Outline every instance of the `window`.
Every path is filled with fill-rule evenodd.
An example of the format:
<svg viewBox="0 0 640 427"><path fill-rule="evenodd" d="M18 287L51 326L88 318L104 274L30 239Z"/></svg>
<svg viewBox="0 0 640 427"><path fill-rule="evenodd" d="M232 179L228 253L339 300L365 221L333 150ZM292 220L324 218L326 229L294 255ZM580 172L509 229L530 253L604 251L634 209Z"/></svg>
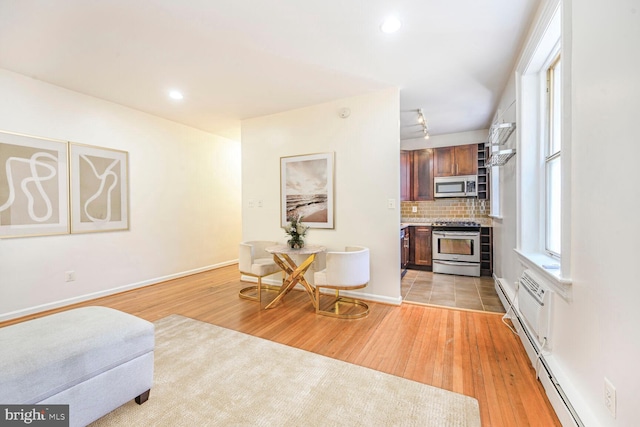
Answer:
<svg viewBox="0 0 640 427"><path fill-rule="evenodd" d="M558 259L561 253L561 175L561 122L562 116L561 93L561 60L559 55L547 70L547 123L545 147L544 153L545 159L545 189L544 193L546 211L544 220L545 224L545 251Z"/></svg>
<svg viewBox="0 0 640 427"><path fill-rule="evenodd" d="M560 16L561 2L551 0L542 12L541 18L533 32L516 67L517 153L518 157L516 223L517 234L515 251L524 267L532 269L548 279L557 293L566 298L570 291L570 262L561 262L571 257L569 215L571 208L571 183L566 178L571 159L570 129L563 129L563 124L570 123L570 86L561 84L567 81L570 68L570 45L563 47Z"/></svg>

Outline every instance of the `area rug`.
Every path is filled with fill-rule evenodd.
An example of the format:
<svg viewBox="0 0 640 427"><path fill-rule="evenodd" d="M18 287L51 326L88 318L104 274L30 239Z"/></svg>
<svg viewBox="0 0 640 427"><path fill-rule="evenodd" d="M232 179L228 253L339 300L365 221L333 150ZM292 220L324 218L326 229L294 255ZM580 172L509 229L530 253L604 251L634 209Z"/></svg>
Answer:
<svg viewBox="0 0 640 427"><path fill-rule="evenodd" d="M141 406L132 401L94 422L92 426L346 426L481 426L477 400L469 397L241 333L177 315L172 315L156 321L156 339L154 384L148 401Z"/></svg>

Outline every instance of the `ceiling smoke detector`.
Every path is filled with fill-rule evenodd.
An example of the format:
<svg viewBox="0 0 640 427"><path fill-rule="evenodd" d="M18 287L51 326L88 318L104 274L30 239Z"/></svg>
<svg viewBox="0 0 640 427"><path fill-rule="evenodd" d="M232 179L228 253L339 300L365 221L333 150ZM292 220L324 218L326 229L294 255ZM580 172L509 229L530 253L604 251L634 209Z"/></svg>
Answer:
<svg viewBox="0 0 640 427"><path fill-rule="evenodd" d="M350 116L351 112L352 111L348 108L341 108L338 113L339 117L343 118L347 118Z"/></svg>

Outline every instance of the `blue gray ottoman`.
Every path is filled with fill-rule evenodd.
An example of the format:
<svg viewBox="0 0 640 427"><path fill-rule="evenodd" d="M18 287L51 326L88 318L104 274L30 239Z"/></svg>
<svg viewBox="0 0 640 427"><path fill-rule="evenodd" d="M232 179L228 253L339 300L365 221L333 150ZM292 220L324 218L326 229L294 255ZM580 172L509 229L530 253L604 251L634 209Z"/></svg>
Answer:
<svg viewBox="0 0 640 427"><path fill-rule="evenodd" d="M84 307L9 326L0 329L0 404L70 404L70 426L85 426L134 398L140 404L147 400L153 380L154 324L135 316L105 307Z"/></svg>

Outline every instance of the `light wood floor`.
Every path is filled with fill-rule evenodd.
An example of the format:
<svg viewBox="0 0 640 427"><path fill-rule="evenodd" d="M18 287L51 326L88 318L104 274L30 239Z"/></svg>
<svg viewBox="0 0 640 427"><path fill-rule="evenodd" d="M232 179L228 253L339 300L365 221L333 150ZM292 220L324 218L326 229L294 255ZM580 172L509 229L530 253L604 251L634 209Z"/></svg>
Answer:
<svg viewBox="0 0 640 427"><path fill-rule="evenodd" d="M368 317L356 320L345 320L316 315L306 293L294 291L277 307L267 311L258 309L258 303L238 298L237 292L243 286L236 266L230 266L67 307L58 311L84 305L100 305L115 308L154 321L171 314L178 314L341 360L474 397L478 398L483 426L561 426L517 337L502 323L501 315L432 307L404 303L400 307L370 302L371 311ZM48 312L2 323L0 327L41 316Z"/></svg>

